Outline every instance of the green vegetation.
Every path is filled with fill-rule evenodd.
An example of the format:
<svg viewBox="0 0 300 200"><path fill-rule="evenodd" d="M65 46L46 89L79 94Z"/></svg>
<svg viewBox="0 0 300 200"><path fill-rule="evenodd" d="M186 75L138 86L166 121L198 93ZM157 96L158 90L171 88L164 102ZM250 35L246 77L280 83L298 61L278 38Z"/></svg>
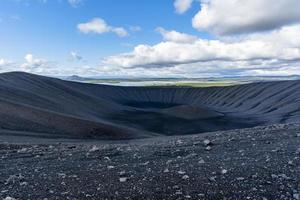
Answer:
<svg viewBox="0 0 300 200"><path fill-rule="evenodd" d="M242 83L234 82L172 82L174 83L158 84L153 84L152 86L158 87L160 86L167 87L171 86L180 87L219 87L235 85L240 84Z"/></svg>
<svg viewBox="0 0 300 200"><path fill-rule="evenodd" d="M87 82L85 83L100 84L118 84L122 82L118 80L89 80L84 82Z"/></svg>

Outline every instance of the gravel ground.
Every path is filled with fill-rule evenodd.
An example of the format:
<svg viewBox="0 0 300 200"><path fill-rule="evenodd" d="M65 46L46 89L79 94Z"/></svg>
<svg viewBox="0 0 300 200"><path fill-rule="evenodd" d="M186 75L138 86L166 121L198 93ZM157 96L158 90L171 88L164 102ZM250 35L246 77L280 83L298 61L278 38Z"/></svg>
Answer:
<svg viewBox="0 0 300 200"><path fill-rule="evenodd" d="M114 142L92 141L77 141L41 140L33 139L31 143L27 141L25 145L21 140L12 142L4 137L0 137L0 198L5 200L22 199L149 199L290 199L300 199L300 124L290 124L228 131L185 136L160 137L149 139Z"/></svg>

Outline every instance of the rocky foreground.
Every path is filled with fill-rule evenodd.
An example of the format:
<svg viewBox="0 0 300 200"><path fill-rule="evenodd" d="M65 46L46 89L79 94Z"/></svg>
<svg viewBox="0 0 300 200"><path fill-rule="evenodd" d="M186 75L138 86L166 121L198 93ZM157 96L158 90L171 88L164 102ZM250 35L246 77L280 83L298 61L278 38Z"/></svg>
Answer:
<svg viewBox="0 0 300 200"><path fill-rule="evenodd" d="M69 141L65 142L53 141L37 141L32 144L21 144L22 142L8 142L8 137L0 137L0 198L5 200L22 199L263 199L300 199L300 124L291 124L289 125L275 125L271 126L186 136L159 137L152 139L135 140L115 142L91 141Z"/></svg>

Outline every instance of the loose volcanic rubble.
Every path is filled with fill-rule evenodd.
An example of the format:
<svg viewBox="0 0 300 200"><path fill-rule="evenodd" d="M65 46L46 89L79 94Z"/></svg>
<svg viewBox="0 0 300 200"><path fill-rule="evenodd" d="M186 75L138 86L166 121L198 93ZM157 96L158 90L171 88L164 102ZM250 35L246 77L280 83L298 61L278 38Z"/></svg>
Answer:
<svg viewBox="0 0 300 200"><path fill-rule="evenodd" d="M2 142L0 146L0 198L5 200L22 199L156 199L292 199L298 200L300 196L300 124L287 124L219 132L215 132L185 136L160 137L149 139L107 142L97 141L44 142L33 144L14 144ZM209 152L206 147L210 147Z"/></svg>

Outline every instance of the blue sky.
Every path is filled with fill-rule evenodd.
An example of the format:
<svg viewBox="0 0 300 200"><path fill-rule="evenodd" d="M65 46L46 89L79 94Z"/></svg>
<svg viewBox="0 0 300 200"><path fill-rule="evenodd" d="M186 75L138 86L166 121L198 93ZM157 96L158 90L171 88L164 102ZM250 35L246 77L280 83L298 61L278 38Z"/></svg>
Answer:
<svg viewBox="0 0 300 200"><path fill-rule="evenodd" d="M2 0L0 3L1 31L1 37L0 56L14 60L22 60L25 54L29 52L35 55L46 58L50 60L66 60L70 51L80 52L86 59L95 61L109 55L121 53L129 51L132 47L138 44L153 44L157 43L161 40L161 36L155 31L156 27L161 26L170 29L174 29L193 34L202 35L192 28L190 20L197 11L196 6L184 16L177 15L174 11L172 0L104 0L87 0L74 9L67 1L60 1L52 0L45 3L33 0L23 1ZM142 30L137 33L130 33L130 37L121 38L113 34L93 35L85 35L79 32L76 27L78 23L85 22L97 17L101 17L109 24L115 26L121 26L127 29L134 26L139 26ZM203 34L204 38L207 35Z"/></svg>
<svg viewBox="0 0 300 200"><path fill-rule="evenodd" d="M18 70L43 74L50 74L69 75L74 73L79 75L128 76L146 76L165 77L182 76L191 77L258 74L267 75L275 75L283 71L285 75L294 74L298 71L298 51L299 45L298 41L290 41L287 34L295 35L299 29L300 14L296 13L300 3L294 0L278 0L283 9L276 10L278 6L272 6L271 0L244 0L243 4L229 0L126 0L0 0L0 72ZM250 48L275 51L279 53L265 55L265 51L257 53ZM264 15L252 14L260 7L264 11ZM273 45L273 40L280 38L279 45ZM240 13L247 13L249 19L245 19ZM124 35L119 34L117 30L122 29ZM105 27L100 29L104 22ZM78 27L82 24L84 28Z"/></svg>

